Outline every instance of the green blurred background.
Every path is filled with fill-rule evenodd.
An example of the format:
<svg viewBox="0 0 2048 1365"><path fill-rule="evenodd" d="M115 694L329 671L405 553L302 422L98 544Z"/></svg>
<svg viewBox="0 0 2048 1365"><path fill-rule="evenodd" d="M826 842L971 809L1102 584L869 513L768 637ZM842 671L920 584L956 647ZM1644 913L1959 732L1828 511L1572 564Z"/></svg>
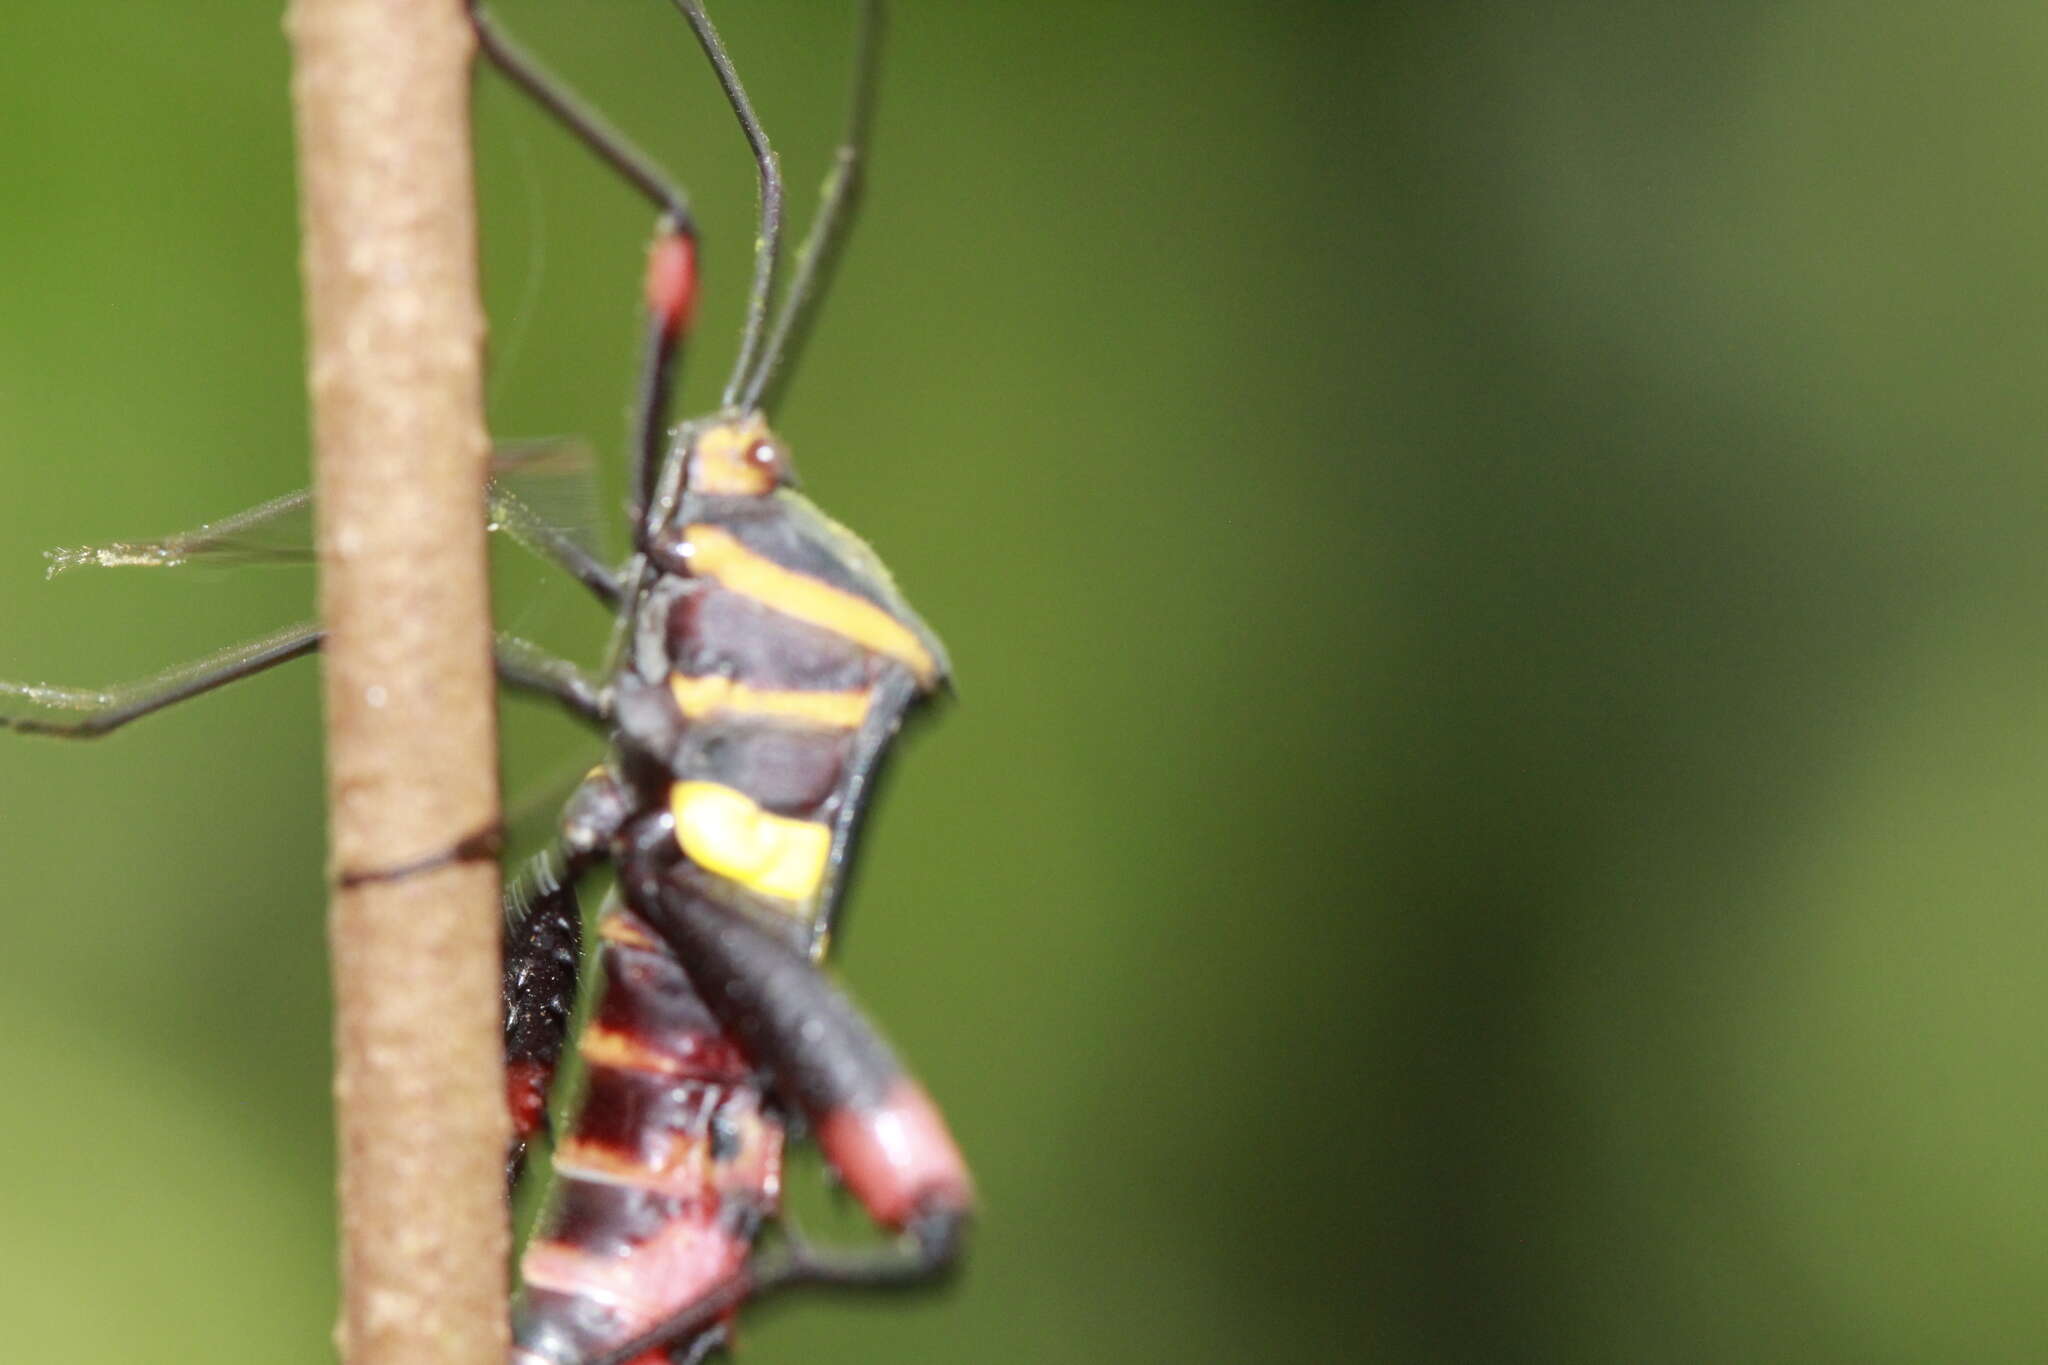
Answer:
<svg viewBox="0 0 2048 1365"><path fill-rule="evenodd" d="M808 1301L749 1320L751 1361L2024 1361L2048 1359L2048 1106L2044 1106L2048 747L2048 400L2048 11L2028 0L1941 7L1740 0L1694 5L1359 3L899 4L868 217L781 420L815 496L876 543L955 654L964 699L912 744L873 832L843 970L947 1107L986 1194L972 1272L943 1303ZM10 740L0 755L0 855L8 871L0 977L0 1353L13 1360L322 1361L334 1306L316 678L300 665L89 746ZM302 617L311 583L297 570L41 580L41 548L177 530L305 482L305 440L285 49L273 3L11 5L0 28L0 676L87 683L129 677ZM645 211L487 75L478 102L497 431L622 441ZM735 327L752 203L748 161L680 22L650 0L503 0L504 19L686 178L702 207L710 285L687 406L709 402ZM806 204L842 104L847 5L777 0L717 12ZM501 573L503 623L593 657L604 619L516 556ZM507 706L506 786L516 802L593 752L552 713Z"/></svg>

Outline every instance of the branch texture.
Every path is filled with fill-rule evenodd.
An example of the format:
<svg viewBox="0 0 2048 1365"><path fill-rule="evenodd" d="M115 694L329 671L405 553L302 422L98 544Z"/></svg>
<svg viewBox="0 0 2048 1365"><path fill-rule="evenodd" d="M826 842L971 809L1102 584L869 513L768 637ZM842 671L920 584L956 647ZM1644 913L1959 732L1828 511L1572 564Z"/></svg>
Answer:
<svg viewBox="0 0 2048 1365"><path fill-rule="evenodd" d="M379 876L477 844L497 823L496 737L482 493L488 449L481 416L481 345L468 106L471 35L460 0L292 0L290 16L309 328L328 749L332 897L329 926L335 990L343 1293L342 1357L353 1365L503 1365L506 1349L502 1159L505 1140L499 1029L497 869L493 860L449 860L406 875Z"/></svg>

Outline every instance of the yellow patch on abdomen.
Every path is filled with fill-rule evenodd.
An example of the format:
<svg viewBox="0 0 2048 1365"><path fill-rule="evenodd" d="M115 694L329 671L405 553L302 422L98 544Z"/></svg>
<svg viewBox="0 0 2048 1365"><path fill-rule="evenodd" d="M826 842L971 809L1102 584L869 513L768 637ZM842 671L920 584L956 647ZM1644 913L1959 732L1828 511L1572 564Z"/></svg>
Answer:
<svg viewBox="0 0 2048 1365"><path fill-rule="evenodd" d="M765 895L791 901L807 900L822 888L830 852L831 830L825 825L773 815L738 790L716 783L694 781L673 784L668 795L678 843L685 855L700 866Z"/></svg>

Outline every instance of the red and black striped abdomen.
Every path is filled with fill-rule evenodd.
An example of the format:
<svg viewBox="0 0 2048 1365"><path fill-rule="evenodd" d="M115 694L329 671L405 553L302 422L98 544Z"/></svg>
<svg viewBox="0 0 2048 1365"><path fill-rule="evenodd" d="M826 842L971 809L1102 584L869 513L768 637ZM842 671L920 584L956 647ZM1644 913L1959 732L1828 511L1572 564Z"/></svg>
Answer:
<svg viewBox="0 0 2048 1365"><path fill-rule="evenodd" d="M522 1288L514 1311L514 1365L577 1361L618 1346L701 1299L742 1268L761 1220L775 1213L779 1195L784 1128L767 1108L750 1061L719 1027L669 950L633 914L614 908L601 921L601 991L579 1045L585 1068L585 1089L554 1156L556 1183L521 1265Z"/></svg>

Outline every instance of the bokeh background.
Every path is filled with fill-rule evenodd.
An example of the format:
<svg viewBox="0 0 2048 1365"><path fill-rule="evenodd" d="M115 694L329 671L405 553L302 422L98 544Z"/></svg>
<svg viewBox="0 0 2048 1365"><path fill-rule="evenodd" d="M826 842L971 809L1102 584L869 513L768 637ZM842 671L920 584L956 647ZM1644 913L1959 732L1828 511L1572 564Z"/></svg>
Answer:
<svg viewBox="0 0 2048 1365"><path fill-rule="evenodd" d="M750 1319L751 1361L2027 1361L2048 1359L2048 916L2048 535L2048 12L2027 0L1933 7L1823 3L904 3L898 4L868 216L781 419L815 496L874 541L955 653L963 699L912 742L872 833L842 970L944 1102L982 1181L987 1211L970 1273L941 1303L809 1301ZM302 664L87 746L9 740L0 754L0 1331L10 1360L323 1361L334 1307L316 679ZM41 579L42 547L174 531L303 483L306 467L285 45L270 2L16 4L0 24L0 676L88 684L140 674L306 615L303 570ZM499 433L590 435L616 507L645 210L487 75L477 105ZM753 199L743 147L672 10L645 0L503 0L504 19L685 177L702 207L710 284L687 406L708 403L734 334ZM716 11L804 200L822 173L842 99L847 5L779 0ZM606 625L575 592L513 555L499 576L504 624L594 658ZM593 752L566 722L518 701L505 710L507 791L529 801Z"/></svg>

